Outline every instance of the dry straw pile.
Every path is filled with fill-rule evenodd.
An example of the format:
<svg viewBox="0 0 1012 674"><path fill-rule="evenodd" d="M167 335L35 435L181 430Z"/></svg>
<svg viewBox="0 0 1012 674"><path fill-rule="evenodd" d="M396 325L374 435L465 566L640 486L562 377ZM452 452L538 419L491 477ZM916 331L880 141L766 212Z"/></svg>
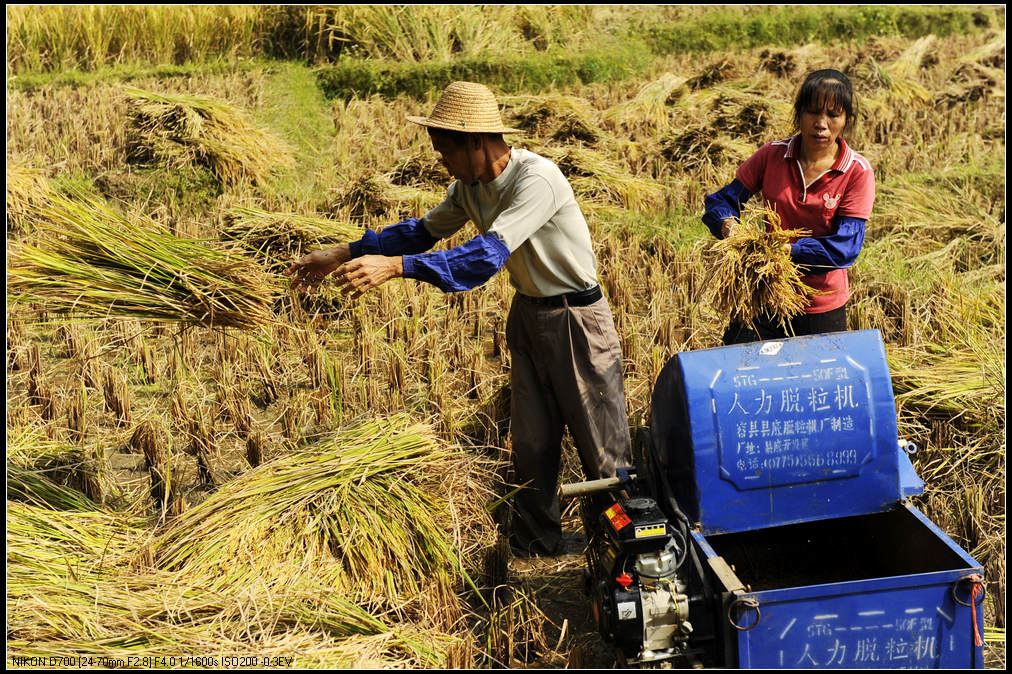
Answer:
<svg viewBox="0 0 1012 674"><path fill-rule="evenodd" d="M813 291L803 283L801 270L791 259L784 245L811 233L804 230L783 230L777 212L768 206L745 205L739 222L728 237L714 242L707 260L708 267L705 285L711 307L720 315L733 317L750 327L754 327L756 319L763 315L771 316L783 326L793 317L800 314L808 304Z"/></svg>
<svg viewBox="0 0 1012 674"><path fill-rule="evenodd" d="M131 132L127 140L128 161L139 164L158 164L170 167L205 166L224 184L260 183L279 169L294 167L293 150L273 133L257 127L246 113L228 104L204 97L158 94L128 87L124 89L130 97Z"/></svg>

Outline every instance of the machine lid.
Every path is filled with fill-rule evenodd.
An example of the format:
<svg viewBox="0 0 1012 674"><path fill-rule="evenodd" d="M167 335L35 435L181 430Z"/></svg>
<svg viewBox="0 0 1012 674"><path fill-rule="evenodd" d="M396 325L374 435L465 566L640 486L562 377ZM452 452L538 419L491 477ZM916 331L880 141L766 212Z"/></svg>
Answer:
<svg viewBox="0 0 1012 674"><path fill-rule="evenodd" d="M692 466L690 488L680 490L696 500L688 507L706 533L743 531L793 523L885 511L911 491L919 480L905 455L902 481L895 404L885 351L879 331L865 330L777 340L681 353L677 356L682 402L674 413L682 416L691 455L674 462Z"/></svg>

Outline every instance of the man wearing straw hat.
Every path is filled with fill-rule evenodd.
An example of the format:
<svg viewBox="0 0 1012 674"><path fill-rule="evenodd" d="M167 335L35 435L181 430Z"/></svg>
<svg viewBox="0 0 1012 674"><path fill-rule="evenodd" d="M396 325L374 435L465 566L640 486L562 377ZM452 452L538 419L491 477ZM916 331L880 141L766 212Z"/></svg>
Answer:
<svg viewBox="0 0 1012 674"><path fill-rule="evenodd" d="M569 428L588 479L614 476L617 468L631 464L630 439L625 404L621 351L610 308L597 282L596 263L588 227L565 176L554 163L534 153L507 145L502 134L520 132L503 125L495 95L482 84L456 81L445 88L430 117L407 117L427 129L435 151L454 180L444 201L422 216L367 233L361 240L307 255L288 268L295 285L313 288L331 273L354 298L394 277L406 277L428 282L447 292L468 290L484 283L505 265L515 291L505 331L511 355L511 431L516 482L525 486L514 499L513 548L519 554L556 554L561 551L562 537L557 489L564 427ZM480 234L464 244L445 250L427 252L439 241L456 232L471 220Z"/></svg>

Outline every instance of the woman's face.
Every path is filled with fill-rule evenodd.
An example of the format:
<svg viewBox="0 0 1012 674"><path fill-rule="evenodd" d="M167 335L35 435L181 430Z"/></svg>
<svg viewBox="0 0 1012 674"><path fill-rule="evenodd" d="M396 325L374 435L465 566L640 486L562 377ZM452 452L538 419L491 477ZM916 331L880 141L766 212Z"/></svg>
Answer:
<svg viewBox="0 0 1012 674"><path fill-rule="evenodd" d="M802 111L800 117L800 130L803 142L806 146L816 150L834 147L847 122L846 112L833 101L823 101L821 106L817 105Z"/></svg>

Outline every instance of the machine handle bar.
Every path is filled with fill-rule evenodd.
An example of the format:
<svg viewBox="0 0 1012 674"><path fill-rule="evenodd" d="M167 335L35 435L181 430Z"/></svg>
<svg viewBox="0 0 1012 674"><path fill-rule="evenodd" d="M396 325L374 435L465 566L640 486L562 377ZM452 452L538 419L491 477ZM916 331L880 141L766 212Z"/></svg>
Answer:
<svg viewBox="0 0 1012 674"><path fill-rule="evenodd" d="M620 477L609 477L600 479L561 485L559 491L560 498L570 498L604 492L623 486L623 479Z"/></svg>

